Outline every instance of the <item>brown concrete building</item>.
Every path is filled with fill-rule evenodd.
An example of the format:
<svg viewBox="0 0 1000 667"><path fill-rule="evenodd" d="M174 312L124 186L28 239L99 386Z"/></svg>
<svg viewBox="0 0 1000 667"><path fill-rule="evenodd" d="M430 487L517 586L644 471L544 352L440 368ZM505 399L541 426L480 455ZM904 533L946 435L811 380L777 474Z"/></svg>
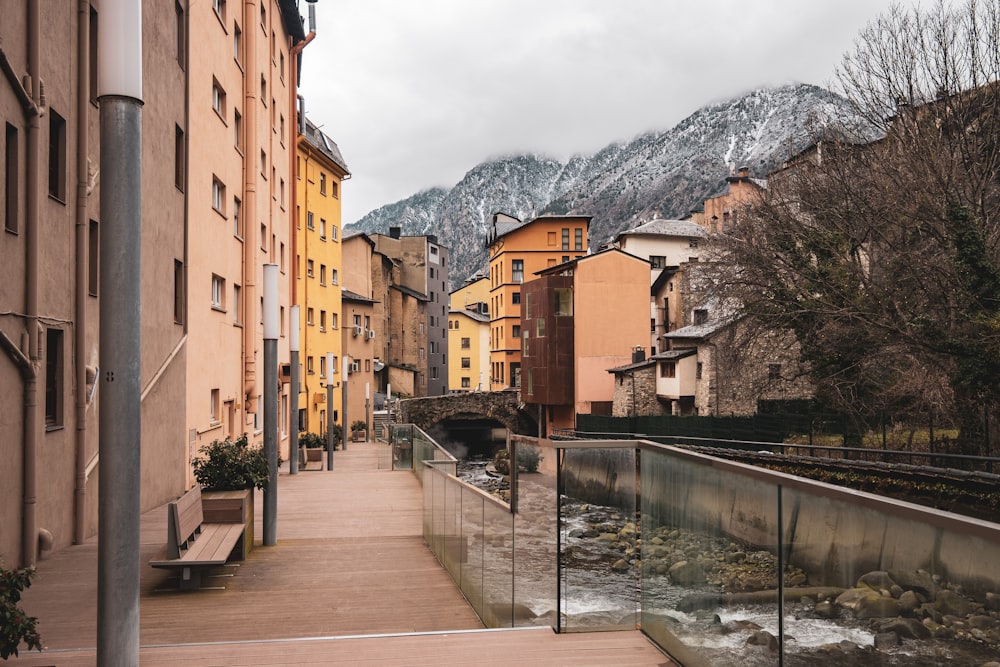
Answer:
<svg viewBox="0 0 1000 667"><path fill-rule="evenodd" d="M0 56L4 74L0 88L0 114L3 118L1 180L5 230L0 239L0 339L4 352L0 367L0 457L4 461L0 499L0 558L7 567L34 563L39 545L57 548L82 541L96 532L100 467L98 421L99 266L100 234L99 112L95 75L100 16L96 9L81 14L73 3L4 3L0 32ZM185 393L186 338L184 265L186 254L184 139L189 127L184 101L188 78L184 35L187 28L186 3L143 3L142 254L142 457L141 502L143 511L160 504L182 488L185 478L183 405Z"/></svg>
<svg viewBox="0 0 1000 667"><path fill-rule="evenodd" d="M447 394L448 388L448 249L438 244L435 236L402 236L399 228L393 227L388 236L380 234L370 235L376 251L393 265L391 272L373 266L375 298L389 305L388 336L384 360L388 366L388 384L392 385L393 393L411 396L431 396Z"/></svg>
<svg viewBox="0 0 1000 667"><path fill-rule="evenodd" d="M282 266L282 334L288 328L290 175L294 152L292 47L306 38L293 0L143 2L141 371L142 441L141 510L149 509L173 497L191 483L190 462L202 443L246 430L260 440L261 311L259 286L266 261ZM99 6L81 14L73 3L5 3L0 28L2 143L3 266L0 270L0 335L5 361L1 362L0 454L5 462L0 504L0 556L6 565L34 563L38 545L61 547L93 535L97 526L97 486L101 469L97 428L99 360L100 242L99 104L95 82L97 43L102 26ZM287 386L281 401L283 447L288 434ZM284 335L279 354L288 359Z"/></svg>

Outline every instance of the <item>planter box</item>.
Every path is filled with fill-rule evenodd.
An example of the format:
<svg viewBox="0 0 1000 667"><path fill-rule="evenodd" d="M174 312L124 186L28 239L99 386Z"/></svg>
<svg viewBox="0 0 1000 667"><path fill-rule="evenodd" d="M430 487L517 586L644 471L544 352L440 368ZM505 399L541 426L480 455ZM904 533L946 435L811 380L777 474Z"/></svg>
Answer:
<svg viewBox="0 0 1000 667"><path fill-rule="evenodd" d="M254 488L234 491L202 491L202 499L203 515L205 523L243 523L245 527L243 536L237 544L233 552L238 559L243 560L252 549L254 542Z"/></svg>
<svg viewBox="0 0 1000 667"><path fill-rule="evenodd" d="M352 442L363 442L367 441L367 434L366 430L361 430L357 431L352 431Z"/></svg>

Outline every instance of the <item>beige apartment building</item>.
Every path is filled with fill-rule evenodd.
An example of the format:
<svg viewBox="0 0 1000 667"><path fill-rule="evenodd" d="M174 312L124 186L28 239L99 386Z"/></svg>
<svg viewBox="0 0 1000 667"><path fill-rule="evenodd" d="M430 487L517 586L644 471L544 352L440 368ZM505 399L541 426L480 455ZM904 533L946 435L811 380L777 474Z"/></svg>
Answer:
<svg viewBox="0 0 1000 667"><path fill-rule="evenodd" d="M0 498L0 558L6 567L34 564L39 550L81 543L97 531L97 491L101 471L98 426L99 386L100 220L100 134L96 79L96 43L102 26L97 8L82 14L75 3L6 2L0 22L0 61L4 62L0 91L0 108L4 129L0 139L0 205L6 225L0 239L0 397L0 459L4 460ZM186 3L143 3L142 218L141 340L142 434L141 510L153 508L182 490L186 474L183 452L187 338L184 303L185 219L184 139L189 129L184 101L188 77L185 33L187 29Z"/></svg>
<svg viewBox="0 0 1000 667"><path fill-rule="evenodd" d="M143 2L141 368L142 449L141 510L150 509L177 495L193 481L189 463L205 442L246 431L260 441L262 360L261 287L263 263L280 265L282 333L278 359L288 359L290 186L294 155L294 50L306 38L293 0L232 0ZM100 394L99 324L101 219L96 47L102 26L97 2L88 14L67 3L5 2L0 30L0 111L3 117L0 205L5 223L0 248L4 260L0 273L0 389L5 399L0 410L0 454L5 462L0 497L0 557L6 565L35 563L38 549L79 543L96 532L100 461L98 425ZM284 384L280 406L283 456L287 457L288 388Z"/></svg>
<svg viewBox="0 0 1000 667"><path fill-rule="evenodd" d="M297 56L289 48L305 39L298 13L293 0L216 0L189 5L189 55L187 211L188 228L187 295L188 322L186 416L188 463L211 441L247 433L253 443L262 443L263 351L263 265L271 263L279 266L280 360L288 362L288 334L291 293L291 192L296 139L294 116L295 89L292 65ZM279 454L287 460L290 428L288 409L290 388L286 378L279 391Z"/></svg>

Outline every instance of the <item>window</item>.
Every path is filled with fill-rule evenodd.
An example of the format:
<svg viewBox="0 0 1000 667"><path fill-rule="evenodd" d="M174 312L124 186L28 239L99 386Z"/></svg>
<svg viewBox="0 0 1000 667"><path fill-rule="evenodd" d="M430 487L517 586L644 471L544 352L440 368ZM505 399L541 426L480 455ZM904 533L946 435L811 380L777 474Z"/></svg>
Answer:
<svg viewBox="0 0 1000 667"><path fill-rule="evenodd" d="M516 259L512 261L512 281L516 283L524 283L524 260Z"/></svg>
<svg viewBox="0 0 1000 667"><path fill-rule="evenodd" d="M235 237L242 239L243 235L242 224L242 220L241 201L238 197L234 197L233 204L233 232Z"/></svg>
<svg viewBox="0 0 1000 667"><path fill-rule="evenodd" d="M17 233L19 228L18 220L19 186L18 176L19 172L19 140L17 128L9 123L5 123L4 184L4 205L5 227L8 232Z"/></svg>
<svg viewBox="0 0 1000 667"><path fill-rule="evenodd" d="M307 276L314 277L314 259L307 259Z"/></svg>
<svg viewBox="0 0 1000 667"><path fill-rule="evenodd" d="M583 232L582 228L574 228L574 250L583 250Z"/></svg>
<svg viewBox="0 0 1000 667"><path fill-rule="evenodd" d="M239 110L234 110L234 145L242 155L243 150L243 131L242 116Z"/></svg>
<svg viewBox="0 0 1000 667"><path fill-rule="evenodd" d="M562 228L561 232L562 238L562 244L561 249L565 250L569 250L569 228Z"/></svg>
<svg viewBox="0 0 1000 667"><path fill-rule="evenodd" d="M233 299L232 303L233 319L234 324L238 325L242 325L242 317L241 298L242 294L240 285L234 284L233 289Z"/></svg>
<svg viewBox="0 0 1000 667"><path fill-rule="evenodd" d="M180 127L175 125L175 187L182 192L184 192L186 163L185 156L185 133Z"/></svg>
<svg viewBox="0 0 1000 667"><path fill-rule="evenodd" d="M307 370L307 374L314 374L314 356L307 356L307 364L306 362Z"/></svg>
<svg viewBox="0 0 1000 667"><path fill-rule="evenodd" d="M319 278L319 282L322 286L326 284L326 270L327 268L325 264L321 264L320 267Z"/></svg>
<svg viewBox="0 0 1000 667"><path fill-rule="evenodd" d="M674 378L676 375L676 366L675 362L662 362L659 364L660 368L660 377L665 378Z"/></svg>
<svg viewBox="0 0 1000 667"><path fill-rule="evenodd" d="M284 242L280 242L279 251L279 264L280 271L283 275L286 271L285 266L285 246Z"/></svg>
<svg viewBox="0 0 1000 667"><path fill-rule="evenodd" d="M326 369L326 359L325 355L319 355L319 372L322 377L326 377L327 372Z"/></svg>
<svg viewBox="0 0 1000 667"><path fill-rule="evenodd" d="M336 181L332 181L330 185L331 185L331 195L335 198L339 198L339 185Z"/></svg>
<svg viewBox="0 0 1000 667"><path fill-rule="evenodd" d="M469 377L462 377L461 380L461 387L464 388L470 388L471 386L471 382Z"/></svg>
<svg viewBox="0 0 1000 667"><path fill-rule="evenodd" d="M538 318L535 320L536 324L536 337L541 338L545 337L545 320L542 318Z"/></svg>
<svg viewBox="0 0 1000 667"><path fill-rule="evenodd" d="M315 230L314 221L314 215L310 210L307 214L307 228L311 230Z"/></svg>
<svg viewBox="0 0 1000 667"><path fill-rule="evenodd" d="M217 275L213 274L211 280L211 285L212 289L211 296L211 305L213 309L220 310L224 310L224 303L225 281L223 278Z"/></svg>
<svg viewBox="0 0 1000 667"><path fill-rule="evenodd" d="M310 326L314 324L314 309L310 307L307 310L306 324Z"/></svg>
<svg viewBox="0 0 1000 667"><path fill-rule="evenodd" d="M99 280L99 226L98 222L94 220L89 220L88 247L88 293L92 296L98 296Z"/></svg>
<svg viewBox="0 0 1000 667"><path fill-rule="evenodd" d="M336 241L338 240L338 230L337 225L331 224L330 229L330 236L331 240Z"/></svg>
<svg viewBox="0 0 1000 667"><path fill-rule="evenodd" d="M693 238L689 240L689 248L698 248L698 240L697 238Z"/></svg>
<svg viewBox="0 0 1000 667"><path fill-rule="evenodd" d="M512 295L512 301L511 299L512 304L520 304L521 302L521 293L519 292L513 292Z"/></svg>
<svg viewBox="0 0 1000 667"><path fill-rule="evenodd" d="M512 338L517 339L521 337L521 325L512 325Z"/></svg>
<svg viewBox="0 0 1000 667"><path fill-rule="evenodd" d="M320 310L320 321L319 323L320 331L326 331L326 316L327 314L325 310Z"/></svg>
<svg viewBox="0 0 1000 667"><path fill-rule="evenodd" d="M781 380L781 364L773 363L768 365L768 380Z"/></svg>
<svg viewBox="0 0 1000 667"><path fill-rule="evenodd" d="M284 211L285 205L285 183L283 177L279 181L279 205Z"/></svg>
<svg viewBox="0 0 1000 667"><path fill-rule="evenodd" d="M264 28L266 34L266 9L265 4L261 1L260 8L260 19L261 27Z"/></svg>
<svg viewBox="0 0 1000 667"><path fill-rule="evenodd" d="M708 319L708 311L705 309L696 309L693 314L694 316L694 325L701 325L706 323Z"/></svg>
<svg viewBox="0 0 1000 667"><path fill-rule="evenodd" d="M320 173L320 180L319 184L320 194L326 196L326 177L325 173Z"/></svg>
<svg viewBox="0 0 1000 667"><path fill-rule="evenodd" d="M285 56L283 51L279 51L279 75L283 83L285 80Z"/></svg>
<svg viewBox="0 0 1000 667"><path fill-rule="evenodd" d="M98 50L99 28L97 11L91 6L89 12L90 17L89 30L89 65L90 89L89 94L91 102L96 105L98 96L97 78L98 72Z"/></svg>
<svg viewBox="0 0 1000 667"><path fill-rule="evenodd" d="M261 148L260 155L260 170L261 176L265 179L267 179L267 155L265 150Z"/></svg>
<svg viewBox="0 0 1000 667"><path fill-rule="evenodd" d="M260 226L260 244L261 250L266 252L267 248L267 228L266 223L262 222Z"/></svg>
<svg viewBox="0 0 1000 667"><path fill-rule="evenodd" d="M338 314L335 312L330 312L330 323L331 329L338 329Z"/></svg>
<svg viewBox="0 0 1000 667"><path fill-rule="evenodd" d="M226 93L217 80L213 78L212 103L212 108L225 123L226 113Z"/></svg>
<svg viewBox="0 0 1000 667"><path fill-rule="evenodd" d="M225 195L225 186L217 177L213 177L212 194L212 208L223 216L225 215L224 203Z"/></svg>
<svg viewBox="0 0 1000 667"><path fill-rule="evenodd" d="M320 217L320 228L319 232L321 240L326 240L326 220Z"/></svg>
<svg viewBox="0 0 1000 667"><path fill-rule="evenodd" d="M565 316L573 316L572 288L555 288L554 293L555 300L554 307L554 313L556 317Z"/></svg>
<svg viewBox="0 0 1000 667"><path fill-rule="evenodd" d="M364 325L365 329L370 329L371 327L371 319L369 315L365 315L364 318Z"/></svg>
<svg viewBox="0 0 1000 667"><path fill-rule="evenodd" d="M461 368L466 369L472 368L471 367L471 358L467 357L462 357L461 360Z"/></svg>
<svg viewBox="0 0 1000 667"><path fill-rule="evenodd" d="M339 275L338 270L334 268L331 271L331 285L338 285Z"/></svg>
<svg viewBox="0 0 1000 667"><path fill-rule="evenodd" d="M210 390L210 423L213 425L220 423L220 391L217 387Z"/></svg>
<svg viewBox="0 0 1000 667"><path fill-rule="evenodd" d="M187 35L185 13L184 8L180 2L175 2L175 9L176 52L176 59L181 69L184 70L186 66L186 47Z"/></svg>
<svg viewBox="0 0 1000 667"><path fill-rule="evenodd" d="M260 84L260 98L262 103L265 107L267 106L266 99L267 84L266 79L263 74L261 75Z"/></svg>
<svg viewBox="0 0 1000 667"><path fill-rule="evenodd" d="M233 44L233 51L234 59L238 64L242 65L243 55L243 47L242 32L238 23L234 23Z"/></svg>
<svg viewBox="0 0 1000 667"><path fill-rule="evenodd" d="M49 108L49 142L48 165L49 195L61 202L65 202L66 188L66 122L57 112Z"/></svg>
<svg viewBox="0 0 1000 667"><path fill-rule="evenodd" d="M703 367L703 363L701 362L697 362L696 367L696 379L698 380L702 379Z"/></svg>
<svg viewBox="0 0 1000 667"><path fill-rule="evenodd" d="M469 337L465 337L461 338L461 348L464 349L470 349L471 345L471 341Z"/></svg>
<svg viewBox="0 0 1000 667"><path fill-rule="evenodd" d="M184 320L185 301L184 278L184 269L182 261L175 259L174 262L174 321L178 324L183 324Z"/></svg>
<svg viewBox="0 0 1000 667"><path fill-rule="evenodd" d="M45 367L45 419L47 428L57 428L63 425L63 330L49 327L46 331Z"/></svg>
<svg viewBox="0 0 1000 667"><path fill-rule="evenodd" d="M216 14L221 21L225 24L225 17L226 0L212 0L213 4L213 8Z"/></svg>
<svg viewBox="0 0 1000 667"><path fill-rule="evenodd" d="M666 256L650 256L649 260L652 269L663 269L666 265Z"/></svg>
<svg viewBox="0 0 1000 667"><path fill-rule="evenodd" d="M547 245L552 247L556 246L556 232L547 232Z"/></svg>

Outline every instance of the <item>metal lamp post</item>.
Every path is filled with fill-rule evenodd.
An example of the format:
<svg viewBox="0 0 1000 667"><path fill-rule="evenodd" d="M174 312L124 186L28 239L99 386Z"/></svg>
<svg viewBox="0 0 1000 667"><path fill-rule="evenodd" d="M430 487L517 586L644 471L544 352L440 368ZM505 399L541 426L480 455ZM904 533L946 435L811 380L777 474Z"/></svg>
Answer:
<svg viewBox="0 0 1000 667"><path fill-rule="evenodd" d="M290 309L289 345L290 349L290 384L289 419L293 426L292 431L293 438L289 447L289 472L293 475L298 474L298 451L299 421L298 417L299 379L299 305L293 305Z"/></svg>
<svg viewBox="0 0 1000 667"><path fill-rule="evenodd" d="M264 362L264 420L264 451L268 462L269 476L268 485L264 492L263 545L272 546L276 544L278 465L277 436L278 419L277 400L278 388L277 365L277 341L280 329L278 306L278 264L265 264L263 268Z"/></svg>
<svg viewBox="0 0 1000 667"><path fill-rule="evenodd" d="M326 365L327 373L326 386L327 392L326 396L327 400L327 470L333 470L334 462L334 449L335 445L334 432L334 425L332 412L335 368L334 356L332 352L328 352Z"/></svg>

